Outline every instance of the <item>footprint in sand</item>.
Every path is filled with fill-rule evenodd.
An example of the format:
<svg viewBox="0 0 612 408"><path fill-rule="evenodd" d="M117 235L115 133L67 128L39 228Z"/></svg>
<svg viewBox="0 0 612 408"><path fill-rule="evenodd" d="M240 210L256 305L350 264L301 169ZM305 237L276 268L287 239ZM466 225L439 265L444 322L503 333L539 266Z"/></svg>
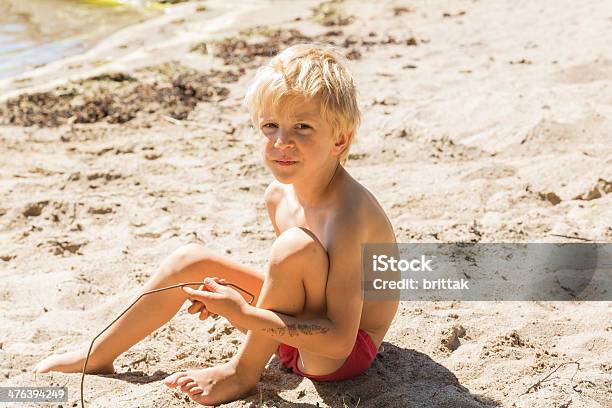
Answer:
<svg viewBox="0 0 612 408"><path fill-rule="evenodd" d="M558 72L555 76L556 80L561 83L572 84L581 84L599 81L610 81L612 77L612 60L594 60L593 62L577 65Z"/></svg>

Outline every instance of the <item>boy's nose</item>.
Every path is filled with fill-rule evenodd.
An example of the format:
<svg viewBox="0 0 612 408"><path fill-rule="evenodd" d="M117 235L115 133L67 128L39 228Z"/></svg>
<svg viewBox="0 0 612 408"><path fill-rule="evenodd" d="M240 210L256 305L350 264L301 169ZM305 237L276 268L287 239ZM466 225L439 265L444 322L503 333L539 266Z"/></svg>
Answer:
<svg viewBox="0 0 612 408"><path fill-rule="evenodd" d="M287 133L280 131L279 131L277 135L277 137L274 144L274 147L277 148L281 149L285 147L290 147L293 143L290 137Z"/></svg>

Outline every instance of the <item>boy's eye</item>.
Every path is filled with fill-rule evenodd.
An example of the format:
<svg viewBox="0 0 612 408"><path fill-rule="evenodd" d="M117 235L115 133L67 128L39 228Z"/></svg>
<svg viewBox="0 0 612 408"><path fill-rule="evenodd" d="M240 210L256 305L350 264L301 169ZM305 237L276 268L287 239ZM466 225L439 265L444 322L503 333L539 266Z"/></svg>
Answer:
<svg viewBox="0 0 612 408"><path fill-rule="evenodd" d="M275 123L266 123L261 126L261 130L264 134L268 135L274 133L278 127Z"/></svg>
<svg viewBox="0 0 612 408"><path fill-rule="evenodd" d="M300 130L306 129L310 129L311 127L309 125L302 123L300 123L295 126L295 127Z"/></svg>

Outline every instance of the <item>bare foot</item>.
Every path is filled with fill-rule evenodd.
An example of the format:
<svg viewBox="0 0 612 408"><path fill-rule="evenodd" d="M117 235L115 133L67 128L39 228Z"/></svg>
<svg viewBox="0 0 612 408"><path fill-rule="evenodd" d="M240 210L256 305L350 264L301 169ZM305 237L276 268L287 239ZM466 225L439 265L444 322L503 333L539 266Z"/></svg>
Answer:
<svg viewBox="0 0 612 408"><path fill-rule="evenodd" d="M257 384L258 378L235 369L235 365L232 361L225 364L206 369L192 370L185 372L178 372L169 376L164 380L164 384L170 388L179 388L188 395L194 401L202 405L211 405L215 406L227 402L235 400L249 393Z"/></svg>
<svg viewBox="0 0 612 408"><path fill-rule="evenodd" d="M73 373L82 372L82 370L86 355L86 350L80 350L61 354L53 355L44 359L33 368L33 373L46 373L52 371L56 371L68 373ZM94 374L113 374L115 371L113 363L103 364L96 364L91 357L88 362L87 373Z"/></svg>

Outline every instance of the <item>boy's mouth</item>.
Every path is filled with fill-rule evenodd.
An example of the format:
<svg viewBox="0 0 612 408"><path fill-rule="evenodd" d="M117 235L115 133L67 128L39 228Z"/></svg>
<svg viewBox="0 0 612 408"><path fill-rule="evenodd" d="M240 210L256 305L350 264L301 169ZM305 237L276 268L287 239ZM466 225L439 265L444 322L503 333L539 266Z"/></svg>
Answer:
<svg viewBox="0 0 612 408"><path fill-rule="evenodd" d="M288 160L272 160L276 163L282 166L289 166L294 164L298 162L294 161Z"/></svg>

